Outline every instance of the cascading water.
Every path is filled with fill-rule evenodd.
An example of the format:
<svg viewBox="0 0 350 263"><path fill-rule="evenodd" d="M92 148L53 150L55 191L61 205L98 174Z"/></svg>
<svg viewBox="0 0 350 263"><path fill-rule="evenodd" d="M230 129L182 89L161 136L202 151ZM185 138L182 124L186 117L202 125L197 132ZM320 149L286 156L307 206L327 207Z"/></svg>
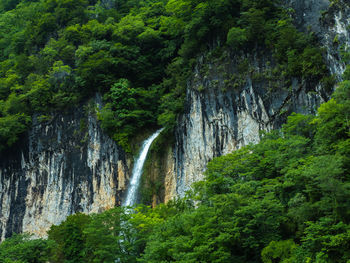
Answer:
<svg viewBox="0 0 350 263"><path fill-rule="evenodd" d="M156 139L163 129L158 130L150 137L143 142L138 158L136 159L128 189L126 198L122 204L122 206L127 207L135 205L137 200L137 193L139 186L142 173L144 164L150 147L153 141ZM130 227L130 222L126 221L121 221L121 231L119 235L124 236L126 232L124 231ZM123 238L119 240L119 243L123 252L126 253L127 249L124 245L124 240ZM127 214L132 213L133 209L126 209L125 211ZM120 258L115 259L115 263L123 262Z"/></svg>
<svg viewBox="0 0 350 263"><path fill-rule="evenodd" d="M128 189L127 196L122 205L125 206L132 206L136 204L137 198L137 193L139 186L142 173L144 164L147 156L147 154L152 143L157 137L161 132L163 128L159 130L158 130L150 137L144 141L142 146L138 157L133 168L131 180Z"/></svg>

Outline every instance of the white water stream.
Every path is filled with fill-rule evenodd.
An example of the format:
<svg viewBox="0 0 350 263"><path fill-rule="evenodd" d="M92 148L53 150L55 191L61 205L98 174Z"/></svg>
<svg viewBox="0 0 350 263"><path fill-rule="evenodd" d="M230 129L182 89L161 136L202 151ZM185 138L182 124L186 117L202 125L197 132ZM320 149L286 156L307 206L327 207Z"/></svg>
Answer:
<svg viewBox="0 0 350 263"><path fill-rule="evenodd" d="M152 143L157 137L161 132L164 129L159 129L161 130L156 131L153 135L144 141L139 154L138 158L136 159L128 189L127 196L122 205L125 206L132 206L136 204L137 198L137 193L139 186L142 173L144 164L147 156L147 154Z"/></svg>

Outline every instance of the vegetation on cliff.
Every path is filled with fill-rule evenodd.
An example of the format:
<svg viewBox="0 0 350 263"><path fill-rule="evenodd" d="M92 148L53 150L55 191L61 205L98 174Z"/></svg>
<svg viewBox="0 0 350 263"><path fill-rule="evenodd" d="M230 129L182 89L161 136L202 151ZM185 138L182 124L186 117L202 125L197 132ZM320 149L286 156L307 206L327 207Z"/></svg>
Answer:
<svg viewBox="0 0 350 263"><path fill-rule="evenodd" d="M136 208L136 213L127 213L125 208L118 207L99 214L89 215L77 214L69 217L60 225L51 227L48 240L29 240L24 236L15 236L0 244L0 262L111 262L230 262L255 263L259 262L320 263L348 263L350 258L350 150L350 81L346 80L340 84L331 100L320 107L317 116L308 116L297 114L291 116L281 130L264 134L259 144L245 147L231 154L217 158L209 163L205 181L197 183L193 192L187 197L151 208L142 206Z"/></svg>
<svg viewBox="0 0 350 263"><path fill-rule="evenodd" d="M41 121L48 121L54 111L61 111L70 106L78 106L79 102L98 92L105 94L105 106L98 115L104 128L126 151L130 151L129 141L141 128L160 125L171 129L176 122L176 117L182 111L187 79L191 73L197 55L211 49L218 51L226 47L236 52L250 52L257 49L270 50L277 68L282 76L302 78L312 81L318 81L325 77L326 71L321 52L312 36L299 33L293 25L288 12L281 8L278 0L148 0L141 1L111 0L105 1L89 0L42 0L38 1L0 0L0 150L13 145L30 126L32 113L37 113Z"/></svg>
<svg viewBox="0 0 350 263"><path fill-rule="evenodd" d="M164 125L171 130L182 108L187 79L199 53L211 49L229 48L235 52L264 48L270 49L277 68L283 76L301 78L311 81L330 82L320 49L316 47L314 38L298 32L292 24L288 12L280 8L277 0L147 0L142 1L46 0L36 1L0 0L0 149L13 145L31 124L31 115L38 112L44 122L50 117L50 113L73 105L99 91L104 94L105 105L98 115L105 130L127 150L130 137L146 126ZM136 213L128 213L124 208L118 207L99 214L88 215L78 214L70 216L58 226L52 226L46 239L32 239L26 235L15 235L0 244L0 262L13 263L42 262L243 262L348 263L350 259L350 124L350 70L347 70L332 99L320 106L317 116L293 114L281 130L263 134L260 144L247 146L231 154L217 158L209 163L205 181L197 183L187 197L151 208L143 206L136 207Z"/></svg>

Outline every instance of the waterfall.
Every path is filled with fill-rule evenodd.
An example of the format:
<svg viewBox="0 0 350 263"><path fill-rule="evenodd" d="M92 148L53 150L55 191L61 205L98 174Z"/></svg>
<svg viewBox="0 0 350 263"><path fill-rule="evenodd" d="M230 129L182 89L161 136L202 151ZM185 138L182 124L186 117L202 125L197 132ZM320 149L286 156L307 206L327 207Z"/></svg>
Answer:
<svg viewBox="0 0 350 263"><path fill-rule="evenodd" d="M132 206L136 204L137 197L137 193L139 186L142 173L145 160L146 160L147 154L152 143L157 137L161 132L163 128L159 130L158 130L150 137L143 142L138 158L136 159L134 167L132 172L132 176L129 185L127 193L127 196L122 205L125 206Z"/></svg>
<svg viewBox="0 0 350 263"><path fill-rule="evenodd" d="M122 206L126 207L135 205L137 200L137 193L139 186L144 164L150 147L152 143L158 136L164 128L158 130L147 139L143 143L139 154L135 162L133 169L131 178L127 192L127 196L122 205ZM126 236L125 231L130 226L130 222L122 220L120 221L121 230L119 234L122 237L119 241L120 246L123 253L127 253L127 249L124 245L124 236ZM121 258L117 258L114 262L117 263L122 262ZM129 209L128 209L124 211L128 214L133 212Z"/></svg>

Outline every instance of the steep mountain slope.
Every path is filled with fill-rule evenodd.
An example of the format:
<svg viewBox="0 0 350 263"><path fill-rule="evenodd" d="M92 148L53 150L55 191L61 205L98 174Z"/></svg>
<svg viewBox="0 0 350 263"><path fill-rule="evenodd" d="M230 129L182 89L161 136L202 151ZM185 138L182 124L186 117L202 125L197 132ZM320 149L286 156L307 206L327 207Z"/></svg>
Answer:
<svg viewBox="0 0 350 263"><path fill-rule="evenodd" d="M16 148L5 153L1 156L0 173L1 182L0 186L1 192L0 196L1 212L0 231L2 239L14 233L25 232L33 233L39 236L43 236L52 224L58 224L71 214L79 212L100 212L120 204L122 194L125 189L129 174L125 153L115 142L102 132L93 113L86 109L77 109L72 113L55 115L49 123L35 123L37 117L34 117L34 126L23 139L18 143Z"/></svg>
<svg viewBox="0 0 350 263"><path fill-rule="evenodd" d="M181 196L188 190L193 182L203 179L203 173L208 162L215 157L228 153L250 143L255 143L259 141L259 133L264 130L268 131L279 127L291 112L306 114L315 114L316 110L321 103L330 98L331 90L323 89L320 84L295 78L290 80L283 80L280 75L274 76L268 51L249 55L224 53L221 59L202 56L198 61L194 75L188 85L185 111L176 129L176 140L174 148L174 161L165 171L174 166L174 175L166 175L165 182L176 182L170 185L166 185L166 195L177 194ZM302 31L310 28L314 31L325 50L326 62L330 72L339 80L345 69L345 65L340 53L343 48L350 48L350 11L349 4L344 0L330 6L328 1L289 1L288 5L295 10L296 23ZM246 63L243 74L239 72L239 67Z"/></svg>
<svg viewBox="0 0 350 263"><path fill-rule="evenodd" d="M290 112L310 113L314 114L320 103L329 99L332 89L314 81L301 78L284 77L278 70L269 50L259 49L250 53L235 52L227 49L222 53L206 52L197 58L192 76L187 82L186 101L184 110L175 128L174 143L161 152L162 156L156 153L152 156L154 161L147 171L150 186L160 180L163 189L157 193L158 188L154 188L152 195L159 195L154 202L167 201L176 195L183 196L192 183L201 179L207 163L213 158L230 152L250 143L259 142L259 133L280 127ZM59 113L49 122L36 123L37 118L33 119L33 126L14 148L2 154L0 162L0 228L1 238L9 236L14 232L28 231L42 236L50 225L59 223L72 213L81 212L97 212L120 204L129 176L130 166L124 151L101 130L92 110L82 111L80 107L71 109L68 114ZM300 29L307 31L309 23L321 43L325 47L326 61L329 71L339 79L345 68L340 55L341 47L350 46L349 25L350 9L347 1L339 1L328 8L329 2L316 0L317 4L300 0L286 3L296 10L293 14ZM215 45L211 45L211 50L215 50Z"/></svg>

